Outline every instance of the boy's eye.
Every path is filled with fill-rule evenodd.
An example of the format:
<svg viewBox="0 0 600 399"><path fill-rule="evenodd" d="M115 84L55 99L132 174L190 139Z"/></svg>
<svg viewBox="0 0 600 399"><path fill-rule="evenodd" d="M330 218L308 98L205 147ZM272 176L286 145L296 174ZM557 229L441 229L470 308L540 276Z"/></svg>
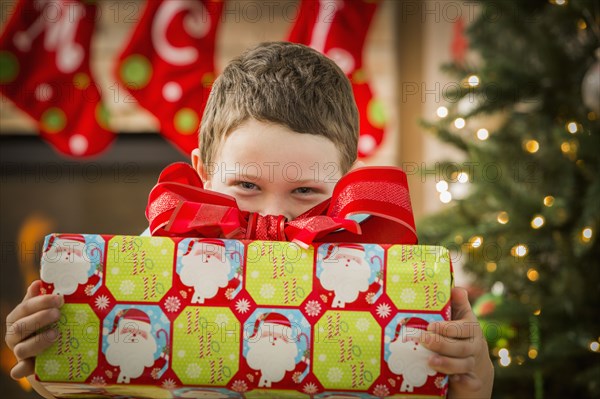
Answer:
<svg viewBox="0 0 600 399"><path fill-rule="evenodd" d="M295 189L294 192L301 194L311 194L315 192L312 188L308 187L302 187Z"/></svg>
<svg viewBox="0 0 600 399"><path fill-rule="evenodd" d="M246 190L254 190L258 189L258 186L255 184L250 182L242 181L237 184L243 189Z"/></svg>

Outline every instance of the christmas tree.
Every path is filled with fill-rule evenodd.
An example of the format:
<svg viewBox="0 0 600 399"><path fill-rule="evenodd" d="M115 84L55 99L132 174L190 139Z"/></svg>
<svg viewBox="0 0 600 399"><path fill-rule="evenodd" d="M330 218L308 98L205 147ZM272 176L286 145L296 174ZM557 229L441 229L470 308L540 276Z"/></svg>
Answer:
<svg viewBox="0 0 600 399"><path fill-rule="evenodd" d="M486 292L475 303L474 309L482 324L496 369L494 398L600 398L600 245L597 239L600 217L600 3L593 0L548 0L512 1L482 0L476 17L466 30L470 56L444 67L461 82L446 94L447 105L438 108L438 120L423 123L440 138L463 152L464 161L438 163L443 180L437 182L440 199L447 204L442 212L420 221L418 228L421 243L440 243L453 249L454 261L473 276L472 291Z"/></svg>

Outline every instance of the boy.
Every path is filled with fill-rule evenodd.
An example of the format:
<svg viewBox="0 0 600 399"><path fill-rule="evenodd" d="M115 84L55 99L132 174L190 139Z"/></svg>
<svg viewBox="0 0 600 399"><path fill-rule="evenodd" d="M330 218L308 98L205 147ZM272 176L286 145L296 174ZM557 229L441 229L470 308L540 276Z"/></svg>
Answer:
<svg viewBox="0 0 600 399"><path fill-rule="evenodd" d="M203 117L200 135L200 147L192 152L192 165L204 183L204 188L233 196L241 209L266 215L282 215L291 220L330 197L336 182L346 173L357 166L358 114L349 81L333 61L305 46L288 43L264 43L246 52L228 65L213 86ZM490 398L493 379L493 369L485 340L463 289L455 288L452 292L453 321L432 323L421 339L422 344L436 353L429 360L431 368L450 375L449 398ZM46 332L42 338L34 336L32 331L58 320L62 297L49 295L38 295L40 284L36 281L29 287L23 302L8 315L6 341L18 360L11 372L12 378L21 378L33 374L34 358L52 343L56 335L55 331ZM33 381L40 393L44 389Z"/></svg>

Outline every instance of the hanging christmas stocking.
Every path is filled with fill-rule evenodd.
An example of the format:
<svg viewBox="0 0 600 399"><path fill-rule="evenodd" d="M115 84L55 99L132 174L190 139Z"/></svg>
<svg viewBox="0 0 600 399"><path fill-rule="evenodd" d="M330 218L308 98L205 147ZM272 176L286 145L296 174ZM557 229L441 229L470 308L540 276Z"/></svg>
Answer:
<svg viewBox="0 0 600 399"><path fill-rule="evenodd" d="M89 61L90 40L94 29L96 6L87 1L58 1L42 0L38 1L20 0L16 6L13 14L0 38L0 92L38 122L41 136L49 142L61 153L77 157L95 155L106 149L115 136L108 128L107 113L100 100L100 94L90 72Z"/></svg>
<svg viewBox="0 0 600 399"><path fill-rule="evenodd" d="M216 29L224 3L207 0L170 0L168 1L148 1L143 16L138 24L130 42L120 56L116 72L117 80L133 95L140 105L156 116L159 120L161 133L186 154L190 154L198 142L197 134L204 107L214 79L214 58Z"/></svg>
<svg viewBox="0 0 600 399"><path fill-rule="evenodd" d="M362 63L364 43L369 26L377 6L377 0L321 0L317 1L302 1L296 20L288 39L289 41L308 45L333 59L351 80L360 117L359 157L366 157L374 153L381 142L383 137L385 121L382 104L373 97Z"/></svg>

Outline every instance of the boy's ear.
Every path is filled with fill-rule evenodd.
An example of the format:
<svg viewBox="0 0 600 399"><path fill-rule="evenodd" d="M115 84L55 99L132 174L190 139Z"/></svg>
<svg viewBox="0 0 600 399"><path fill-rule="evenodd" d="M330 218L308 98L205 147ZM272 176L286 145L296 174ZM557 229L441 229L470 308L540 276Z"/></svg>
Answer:
<svg viewBox="0 0 600 399"><path fill-rule="evenodd" d="M198 174L200 178L204 184L206 187L206 185L208 181L207 172L201 160L200 152L199 148L197 148L192 151L191 156L192 165Z"/></svg>
<svg viewBox="0 0 600 399"><path fill-rule="evenodd" d="M352 171L359 168L366 166L364 162L357 159L352 165L349 171L348 172Z"/></svg>

